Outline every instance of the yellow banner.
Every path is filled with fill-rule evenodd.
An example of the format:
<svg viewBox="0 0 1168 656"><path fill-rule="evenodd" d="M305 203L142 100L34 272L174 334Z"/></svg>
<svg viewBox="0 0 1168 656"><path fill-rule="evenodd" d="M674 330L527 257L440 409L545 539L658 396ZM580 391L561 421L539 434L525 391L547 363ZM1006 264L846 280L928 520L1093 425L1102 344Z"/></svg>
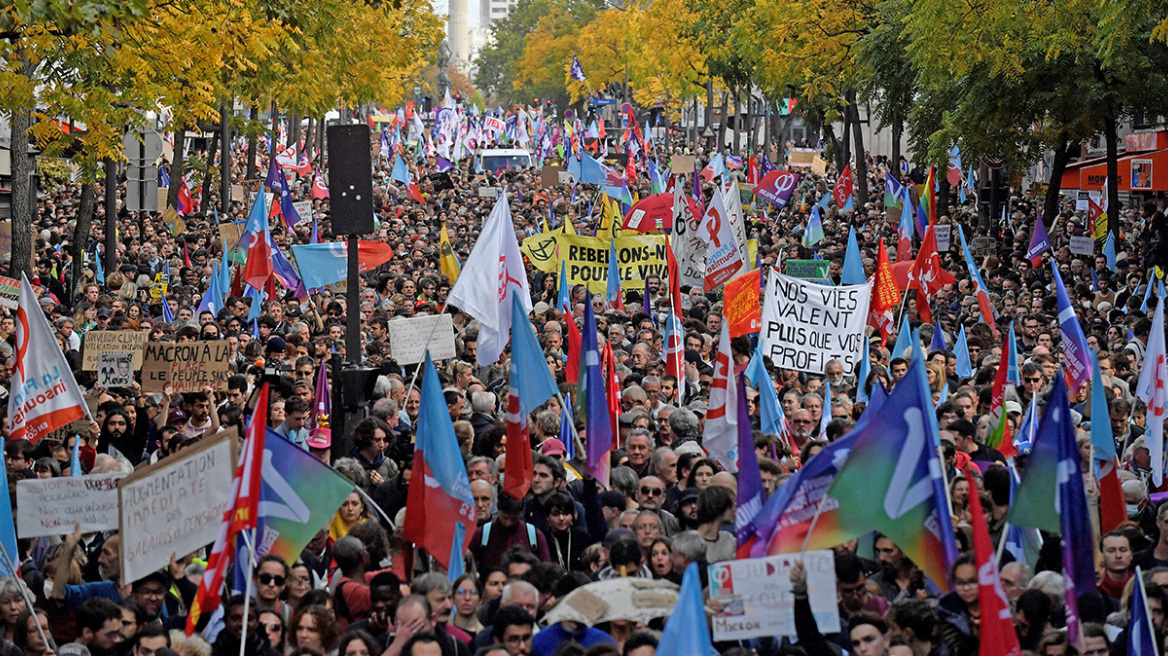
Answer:
<svg viewBox="0 0 1168 656"><path fill-rule="evenodd" d="M655 275L664 280L666 276L666 244L664 236L652 235L616 237L617 266L623 290L644 289L646 278ZM609 240L591 237L560 235L556 239L560 256L566 261L568 284L585 284L594 293L604 293L607 288L609 259ZM559 264L557 259L554 267L558 270Z"/></svg>
<svg viewBox="0 0 1168 656"><path fill-rule="evenodd" d="M563 229L557 229L549 232L542 232L524 239L521 243L520 250L532 263L535 268L545 273L559 273L559 259L556 252L557 238Z"/></svg>

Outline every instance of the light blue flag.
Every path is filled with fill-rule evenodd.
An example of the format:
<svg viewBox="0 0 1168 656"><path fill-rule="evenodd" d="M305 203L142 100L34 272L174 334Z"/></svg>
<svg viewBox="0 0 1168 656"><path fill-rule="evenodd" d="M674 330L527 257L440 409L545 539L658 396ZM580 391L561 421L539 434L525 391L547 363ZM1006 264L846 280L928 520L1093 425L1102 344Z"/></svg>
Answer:
<svg viewBox="0 0 1168 656"><path fill-rule="evenodd" d="M973 371L971 359L968 349L966 333L963 324L960 328L957 340L954 347L954 351L956 356L956 368L955 373L961 378L967 378L973 376Z"/></svg>
<svg viewBox="0 0 1168 656"><path fill-rule="evenodd" d="M854 211L854 196L849 195L847 199L843 208L842 209L846 211Z"/></svg>
<svg viewBox="0 0 1168 656"><path fill-rule="evenodd" d="M821 198L816 204L815 207L820 209L822 211L827 211L829 203L833 197L831 193L825 193Z"/></svg>
<svg viewBox="0 0 1168 656"><path fill-rule="evenodd" d="M0 544L6 553L6 557L0 561L0 577L10 577L16 574L8 565L9 561L18 568L19 557L12 509L10 503L0 503ZM6 468L0 468L0 489L8 490L8 480Z"/></svg>
<svg viewBox="0 0 1168 656"><path fill-rule="evenodd" d="M561 413L560 438L565 447L565 456L569 461L577 457L576 441L573 438L575 433L574 428L574 418L571 400L571 395L564 395L564 406Z"/></svg>
<svg viewBox="0 0 1168 656"><path fill-rule="evenodd" d="M810 248L823 239L825 235L818 205L813 208L802 238L802 245L807 248Z"/></svg>
<svg viewBox="0 0 1168 656"><path fill-rule="evenodd" d="M1141 307L1141 312L1147 314L1147 308L1153 286L1150 281L1147 283L1145 283L1146 289L1145 293Z"/></svg>
<svg viewBox="0 0 1168 656"><path fill-rule="evenodd" d="M831 420L832 400L831 386L829 381L824 380L824 389L825 391L819 429L820 439L826 439L826 433L828 424Z"/></svg>
<svg viewBox="0 0 1168 656"><path fill-rule="evenodd" d="M846 251L841 276L841 283L845 285L861 285L866 283L862 259L856 238L854 228L849 228L849 233Z"/></svg>
<svg viewBox="0 0 1168 656"><path fill-rule="evenodd" d="M620 295L620 276L617 264L617 256L614 239L610 239L609 260L607 270L607 277L606 298L610 304L616 303Z"/></svg>
<svg viewBox="0 0 1168 656"><path fill-rule="evenodd" d="M949 393L949 388L947 385L942 387L941 391L938 397L938 400L935 407L939 407L942 404L948 399Z"/></svg>
<svg viewBox="0 0 1168 656"><path fill-rule="evenodd" d="M221 294L224 298L229 295L231 286L231 281L230 264L228 258L228 250L225 238L221 238L223 249L223 253L219 269L220 273L219 283L220 285L219 289Z"/></svg>
<svg viewBox="0 0 1168 656"><path fill-rule="evenodd" d="M1105 256L1107 268L1114 273L1118 273L1115 240L1114 232L1109 231L1102 251Z"/></svg>
<svg viewBox="0 0 1168 656"><path fill-rule="evenodd" d="M786 422L784 414L771 378L766 370L761 354L763 349L756 349L744 373L752 386L757 386L759 391L759 404L760 430L765 434L781 435L785 433Z"/></svg>
<svg viewBox="0 0 1168 656"><path fill-rule="evenodd" d="M1007 375L1007 383L1017 386L1021 386L1021 380L1016 337L1013 322L1011 322L1009 329L1009 337L1008 342L1009 350L1007 364L1008 368Z"/></svg>
<svg viewBox="0 0 1168 656"><path fill-rule="evenodd" d="M245 284L244 297L251 297L251 304L247 320L250 321L256 321L261 315L266 293L263 289L255 289Z"/></svg>
<svg viewBox="0 0 1168 656"><path fill-rule="evenodd" d="M101 285L105 285L105 276L101 259L101 256L95 248L94 253L94 258L96 266L96 279Z"/></svg>
<svg viewBox="0 0 1168 656"><path fill-rule="evenodd" d="M71 461L70 476L80 476L84 474L80 460L80 444L81 440L79 435L76 437L72 451Z"/></svg>
<svg viewBox="0 0 1168 656"><path fill-rule="evenodd" d="M1096 352L1093 352L1094 362L1091 389L1091 403L1090 407L1091 417L1090 427L1091 431L1091 441L1094 447L1094 456L1096 460L1113 461L1116 456L1114 437L1110 421L1104 386Z"/></svg>
<svg viewBox="0 0 1168 656"><path fill-rule="evenodd" d="M396 153L393 166L390 176L392 180L408 185L410 182L410 177L408 169L401 155Z"/></svg>
<svg viewBox="0 0 1168 656"><path fill-rule="evenodd" d="M932 332L931 342L929 348L930 352L935 351L943 351L947 348L940 324L940 318L938 317Z"/></svg>
<svg viewBox="0 0 1168 656"><path fill-rule="evenodd" d="M869 344L865 341L861 348L861 360L858 373L856 387L856 402L869 402L869 395L866 390L866 382L870 374L870 351Z"/></svg>
<svg viewBox="0 0 1168 656"><path fill-rule="evenodd" d="M519 294L512 294L512 317L522 318L511 323L511 384L516 388L520 403L520 410L523 415L530 414L558 392L555 380L548 366L531 322L526 320L527 316Z"/></svg>
<svg viewBox="0 0 1168 656"><path fill-rule="evenodd" d="M1148 605L1145 586L1142 577L1142 568L1136 566L1130 610L1130 619L1128 627L1128 641L1127 656L1146 656L1158 653L1158 646L1157 636Z"/></svg>
<svg viewBox="0 0 1168 656"><path fill-rule="evenodd" d="M347 274L347 242L326 242L318 244L297 244L292 246L293 254L300 270L301 278L305 287L309 289L318 288L343 280Z"/></svg>
<svg viewBox="0 0 1168 656"><path fill-rule="evenodd" d="M657 650L661 655L678 656L716 656L707 624L699 571L696 563L690 563L685 571L674 609L667 619Z"/></svg>
<svg viewBox="0 0 1168 656"><path fill-rule="evenodd" d="M902 318L901 326L898 331L897 339L893 348L891 358L905 357L905 351L911 347L911 336L912 332L908 321L907 312Z"/></svg>
<svg viewBox="0 0 1168 656"><path fill-rule="evenodd" d="M570 314L571 309L570 290L566 269L566 260L561 262L561 269L558 282L558 300L557 307L566 314Z"/></svg>

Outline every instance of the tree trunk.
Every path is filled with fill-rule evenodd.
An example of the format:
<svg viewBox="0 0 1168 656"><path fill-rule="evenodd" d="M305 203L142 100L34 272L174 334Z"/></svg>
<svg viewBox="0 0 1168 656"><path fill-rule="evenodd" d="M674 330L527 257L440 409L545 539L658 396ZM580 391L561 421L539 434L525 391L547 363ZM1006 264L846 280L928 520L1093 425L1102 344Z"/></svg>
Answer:
<svg viewBox="0 0 1168 656"><path fill-rule="evenodd" d="M233 102L229 99L224 101L220 112L221 123L220 128L221 132L220 141L220 214L225 218L230 219L232 170L233 163L232 152L232 139L229 120L231 115Z"/></svg>
<svg viewBox="0 0 1168 656"><path fill-rule="evenodd" d="M288 134L289 146L296 148L298 154L299 152L300 138L300 119L296 112L292 112L289 119Z"/></svg>
<svg viewBox="0 0 1168 656"><path fill-rule="evenodd" d="M855 101L855 91L851 92L850 114L852 118L853 135L855 143L856 166L853 172L853 184L854 204L856 213L862 213L868 200L867 164L864 145L863 126L860 121L858 106Z"/></svg>
<svg viewBox="0 0 1168 656"><path fill-rule="evenodd" d="M245 175L245 179L250 180L256 178L257 168L257 135L251 133L248 138L247 161ZM252 104L249 110L249 119L253 122L257 119L258 113L258 108Z"/></svg>
<svg viewBox="0 0 1168 656"><path fill-rule="evenodd" d="M1073 154L1078 150L1080 143L1067 141L1064 136L1059 148L1055 148L1048 188L1044 201L1044 213L1046 223L1053 223L1055 217L1058 213L1058 206L1061 187L1061 178Z"/></svg>
<svg viewBox="0 0 1168 656"><path fill-rule="evenodd" d="M734 122L733 125L734 132L733 137L733 154L737 156L741 154L741 137L744 127L741 122L741 88L735 83L733 91Z"/></svg>
<svg viewBox="0 0 1168 656"><path fill-rule="evenodd" d="M206 160L206 172L202 187L202 198L199 207L202 213L207 214L206 210L210 209L210 204L213 197L213 173L215 168L214 161L216 151L219 149L220 139L220 135L219 131L215 131L212 135L212 140L207 151Z"/></svg>
<svg viewBox="0 0 1168 656"><path fill-rule="evenodd" d="M31 126L31 116L28 110L18 110L12 112L11 139L12 211L12 232L10 276L18 278L22 272L33 276L32 263L32 241L33 227L31 176L34 164L33 156L28 153L28 131Z"/></svg>
<svg viewBox="0 0 1168 656"><path fill-rule="evenodd" d="M1117 123L1113 103L1106 101L1104 112L1104 134L1106 146L1107 189L1103 190L1107 197L1108 201L1107 213L1108 217L1108 231L1113 232L1120 213L1120 208L1118 194L1119 175L1118 170L1118 146Z"/></svg>
<svg viewBox="0 0 1168 656"><path fill-rule="evenodd" d="M305 138L305 148L310 162L314 160L316 155L315 138L316 130L318 126L318 121L314 118L309 118L309 122Z"/></svg>
<svg viewBox="0 0 1168 656"><path fill-rule="evenodd" d="M833 127L825 122L822 128L822 131L829 144L831 151L836 159L838 170L842 170L843 166L842 149L840 141L835 135ZM848 141L845 132L844 144Z"/></svg>
<svg viewBox="0 0 1168 656"><path fill-rule="evenodd" d="M82 278L83 264L83 256L89 244L90 235L97 202L95 188L95 183L86 181L82 186L71 250L72 262L71 272L72 282L72 297L77 296L78 286Z"/></svg>
<svg viewBox="0 0 1168 656"><path fill-rule="evenodd" d="M748 82L746 95L745 118L744 117L747 137L747 154L754 153L757 148L755 126L754 127L753 98L751 91L751 86Z"/></svg>
<svg viewBox="0 0 1168 656"><path fill-rule="evenodd" d="M772 123L773 107L773 103L769 96L764 95L762 108L763 112L763 145L760 151L769 156L769 152L771 143L773 122Z"/></svg>
<svg viewBox="0 0 1168 656"><path fill-rule="evenodd" d="M717 133L716 152L721 152L724 148L726 141L726 132L728 128L729 93L724 91L721 95L720 108L719 113L721 118L720 120L719 129Z"/></svg>
<svg viewBox="0 0 1168 656"><path fill-rule="evenodd" d="M852 102L846 94L844 97L844 127L843 131L840 135L840 150L836 155L837 171L843 171L845 167L852 161L852 140L848 138L852 131L852 113L851 106Z"/></svg>
<svg viewBox="0 0 1168 656"><path fill-rule="evenodd" d="M903 132L903 121L899 119L894 119L892 123L892 136L891 159L889 167L893 172L893 176L900 180L899 160L901 156L901 140Z"/></svg>
<svg viewBox="0 0 1168 656"><path fill-rule="evenodd" d="M167 196L167 207L177 208L180 185L185 184L184 179L186 126L180 126L175 134L174 159L172 163L170 174L170 185Z"/></svg>
<svg viewBox="0 0 1168 656"><path fill-rule="evenodd" d="M706 104L704 110L704 128L711 136L707 138L706 149L710 151L713 147L714 132L712 128L713 118L713 106L714 102L713 93L713 83L712 78L708 78L706 85Z"/></svg>

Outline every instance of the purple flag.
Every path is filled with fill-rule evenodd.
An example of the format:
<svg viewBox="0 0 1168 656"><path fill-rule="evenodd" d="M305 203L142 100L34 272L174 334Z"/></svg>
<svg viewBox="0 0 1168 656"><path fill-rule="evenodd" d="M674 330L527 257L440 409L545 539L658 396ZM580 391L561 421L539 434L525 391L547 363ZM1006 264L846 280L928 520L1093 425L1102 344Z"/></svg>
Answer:
<svg viewBox="0 0 1168 656"><path fill-rule="evenodd" d="M1033 268L1037 268L1041 263L1041 254L1051 248L1051 243L1048 236L1041 214L1037 218L1032 237L1026 256L1031 263Z"/></svg>
<svg viewBox="0 0 1168 656"><path fill-rule="evenodd" d="M754 520L766 501L756 452L755 452L746 394L745 375L740 373L737 377L738 393L737 413L738 421L738 488L735 526L738 548L747 547L747 552L738 557L749 557L748 542L753 536L755 532Z"/></svg>
<svg viewBox="0 0 1168 656"><path fill-rule="evenodd" d="M1056 289L1058 308L1058 316L1063 342L1063 348L1066 364L1066 372L1072 398L1076 396L1078 391L1083 384L1092 378L1093 359L1080 323L1071 304L1056 263L1052 262L1052 268Z"/></svg>
<svg viewBox="0 0 1168 656"><path fill-rule="evenodd" d="M313 409L311 417L312 424L315 432L320 429L326 429L330 428L331 410L331 397L327 373L327 366L323 362L319 368L315 388Z"/></svg>

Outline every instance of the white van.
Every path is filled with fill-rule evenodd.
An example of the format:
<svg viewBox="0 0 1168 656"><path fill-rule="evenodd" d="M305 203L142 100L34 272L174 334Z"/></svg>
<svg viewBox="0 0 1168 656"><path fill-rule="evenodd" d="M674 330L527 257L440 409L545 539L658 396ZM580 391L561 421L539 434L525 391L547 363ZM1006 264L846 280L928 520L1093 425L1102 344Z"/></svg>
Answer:
<svg viewBox="0 0 1168 656"><path fill-rule="evenodd" d="M484 149L478 152L479 164L483 171L496 172L502 170L524 170L533 166L532 156L528 150L520 148L499 148L495 149Z"/></svg>

